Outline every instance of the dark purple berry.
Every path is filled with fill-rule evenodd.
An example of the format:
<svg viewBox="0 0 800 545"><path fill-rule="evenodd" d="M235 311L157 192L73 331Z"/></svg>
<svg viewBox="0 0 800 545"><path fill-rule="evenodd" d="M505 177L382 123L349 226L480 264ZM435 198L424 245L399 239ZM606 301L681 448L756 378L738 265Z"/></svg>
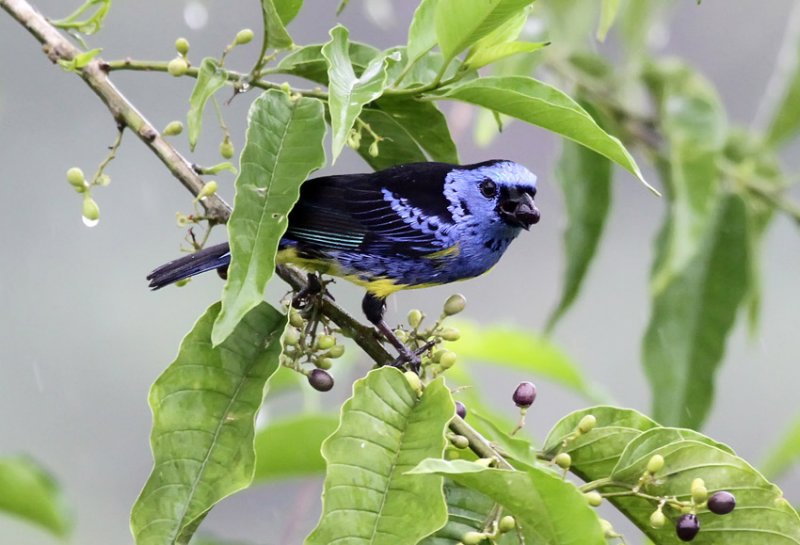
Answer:
<svg viewBox="0 0 800 545"><path fill-rule="evenodd" d="M695 514L683 514L678 519L676 526L676 533L680 540L687 542L694 540L700 529L700 523Z"/></svg>
<svg viewBox="0 0 800 545"><path fill-rule="evenodd" d="M713 513L720 515L728 514L734 510L736 503L735 496L729 492L725 491L721 491L713 494L707 501L707 508Z"/></svg>
<svg viewBox="0 0 800 545"><path fill-rule="evenodd" d="M463 419L466 418L467 413L467 409L465 405L460 401L455 401L456 414Z"/></svg>
<svg viewBox="0 0 800 545"><path fill-rule="evenodd" d="M321 392L327 392L334 386L334 378L326 371L322 369L313 369L308 376L308 382L313 388Z"/></svg>
<svg viewBox="0 0 800 545"><path fill-rule="evenodd" d="M535 386L533 383L525 381L520 383L517 387L512 398L517 407L524 408L530 407L533 403L536 397L537 391Z"/></svg>

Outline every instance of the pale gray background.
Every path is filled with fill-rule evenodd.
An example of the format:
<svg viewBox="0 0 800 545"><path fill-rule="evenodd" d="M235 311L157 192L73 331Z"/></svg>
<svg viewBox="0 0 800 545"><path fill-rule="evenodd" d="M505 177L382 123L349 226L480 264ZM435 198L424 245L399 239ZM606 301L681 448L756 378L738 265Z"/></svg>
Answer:
<svg viewBox="0 0 800 545"><path fill-rule="evenodd" d="M55 473L78 517L73 544L128 544L128 511L150 469L148 386L176 354L178 342L205 308L218 297L222 283L212 274L186 287L149 294L143 277L152 267L177 255L182 233L173 222L176 210L190 211L190 198L149 151L129 135L111 169L112 185L95 193L103 214L99 227L88 229L80 221L80 199L65 182L64 171L74 164L92 172L115 135L111 116L81 80L48 64L35 41L0 11L0 171L3 193L0 208L0 416L0 454L30 453ZM580 302L559 327L555 339L579 362L593 380L606 386L620 404L648 411L650 398L639 363L639 342L648 317L647 282L651 242L664 206L627 175L619 172L609 230ZM706 430L756 462L797 413L799 303L797 287L800 258L797 229L779 217L765 244L763 325L757 340L750 341L741 322L730 344L718 384L718 400ZM456 134L465 163L502 156L521 161L540 175L543 222L517 242L490 276L457 286L469 299L468 317L488 322L502 321L539 331L558 293L562 263L561 247L562 205L551 175L559 141L545 131L516 123L489 150L474 148L469 130ZM716 84L735 122L749 124L768 79L792 3L787 0L705 2L699 7L687 0L678 5L664 52L685 56ZM260 28L258 1L208 2L209 24L201 31L190 30L183 21L183 1L115 1L105 29L89 43L104 47L104 58L168 59L177 35L191 39L193 60L218 52L241 27ZM299 543L317 517L319 481L311 480L253 488L219 505L203 524L206 531L259 543ZM184 115L193 81L159 74L114 74L115 83L158 127ZM340 20L352 28L352 37L383 47L403 42L413 3L394 2L394 22L381 29L371 20L362 0L355 0ZM528 421L540 438L560 416L586 402L541 380L540 398ZM307 0L304 12L290 28L297 43L321 42L335 22L333 1ZM395 298L396 318L415 305L434 314L453 287L405 293ZM36 529L0 516L0 544L44 544L56 541ZM521 376L484 372L486 386L507 414L514 414L506 398ZM239 98L224 111L237 147L241 147L245 113L254 94ZM218 140L211 116L196 161L215 162ZM366 166L348 150L330 172L358 171ZM337 299L357 312L359 290L338 283ZM50 0L38 3L46 14L63 17L73 2ZM231 63L242 70L248 68L258 47L254 44L233 55ZM783 481L789 498L797 503L800 493L796 473ZM338 402L350 389L343 379L328 399ZM231 178L219 177L224 193L230 194ZM285 289L276 284L272 291L273 302Z"/></svg>

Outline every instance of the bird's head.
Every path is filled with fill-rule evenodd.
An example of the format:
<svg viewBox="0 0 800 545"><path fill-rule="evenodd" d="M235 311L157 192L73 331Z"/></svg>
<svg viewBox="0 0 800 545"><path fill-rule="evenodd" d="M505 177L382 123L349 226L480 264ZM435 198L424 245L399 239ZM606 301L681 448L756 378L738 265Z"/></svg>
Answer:
<svg viewBox="0 0 800 545"><path fill-rule="evenodd" d="M445 194L452 204L451 209L455 217L471 216L486 224L519 232L519 228L527 230L540 219L540 214L534 202L537 178L525 167L512 161L502 160L495 160L461 167L448 174L445 185Z"/></svg>

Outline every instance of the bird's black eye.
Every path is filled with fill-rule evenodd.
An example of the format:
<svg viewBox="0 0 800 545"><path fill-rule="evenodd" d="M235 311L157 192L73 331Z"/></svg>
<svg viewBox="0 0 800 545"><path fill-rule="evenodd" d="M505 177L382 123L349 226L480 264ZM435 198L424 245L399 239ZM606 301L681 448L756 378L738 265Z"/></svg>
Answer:
<svg viewBox="0 0 800 545"><path fill-rule="evenodd" d="M489 198L494 197L497 193L497 186L495 182L490 179L486 179L482 181L479 187L481 192L484 197Z"/></svg>

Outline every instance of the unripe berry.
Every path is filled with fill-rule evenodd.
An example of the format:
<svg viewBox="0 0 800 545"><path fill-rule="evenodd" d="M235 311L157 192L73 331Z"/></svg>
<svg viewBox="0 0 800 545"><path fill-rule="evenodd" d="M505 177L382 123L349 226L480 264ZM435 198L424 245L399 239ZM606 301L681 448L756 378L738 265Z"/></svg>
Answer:
<svg viewBox="0 0 800 545"><path fill-rule="evenodd" d="M439 359L439 363L443 369L449 369L455 364L457 360L457 356L454 352L450 351L444 351L441 355Z"/></svg>
<svg viewBox="0 0 800 545"><path fill-rule="evenodd" d="M218 188L217 182L212 180L206 183L201 189L197 196L197 200L201 200L207 197L215 194Z"/></svg>
<svg viewBox="0 0 800 545"><path fill-rule="evenodd" d="M334 345L326 352L325 356L334 359L339 358L343 355L345 351L345 347L342 345Z"/></svg>
<svg viewBox="0 0 800 545"><path fill-rule="evenodd" d="M662 528L666 522L666 517L661 510L655 510L651 515L649 519L650 524L653 528L658 529Z"/></svg>
<svg viewBox="0 0 800 545"><path fill-rule="evenodd" d="M485 534L480 532L473 531L469 531L462 536L461 540L464 545L479 545L485 538Z"/></svg>
<svg viewBox="0 0 800 545"><path fill-rule="evenodd" d="M313 362L317 368L325 370L329 370L332 366L332 360L323 356L322 358L318 358Z"/></svg>
<svg viewBox="0 0 800 545"><path fill-rule="evenodd" d="M82 215L84 219L90 222L95 222L99 220L99 208L96 202L87 193L84 199L82 209Z"/></svg>
<svg viewBox="0 0 800 545"><path fill-rule="evenodd" d="M692 499L695 504L701 504L707 500L708 496L708 492L704 482L702 478L697 478L692 481L691 487L691 491Z"/></svg>
<svg viewBox="0 0 800 545"><path fill-rule="evenodd" d="M167 125L163 131L163 134L167 136L176 136L182 133L183 129L183 124L179 121L172 121Z"/></svg>
<svg viewBox="0 0 800 545"><path fill-rule="evenodd" d="M536 397L537 393L535 385L527 380L519 384L514 392L512 398L517 407L524 408L530 407L533 403Z"/></svg>
<svg viewBox="0 0 800 545"><path fill-rule="evenodd" d="M713 513L720 515L728 514L734 510L736 503L735 496L729 492L725 491L715 492L708 500L707 505L708 509Z"/></svg>
<svg viewBox="0 0 800 545"><path fill-rule="evenodd" d="M578 425L578 431L583 434L588 433L596 426L597 421L595 415L588 414L583 417L580 421Z"/></svg>
<svg viewBox="0 0 800 545"><path fill-rule="evenodd" d="M455 404L456 414L463 419L465 419L467 415L467 409L465 405L460 401L456 401Z"/></svg>
<svg viewBox="0 0 800 545"><path fill-rule="evenodd" d="M321 392L327 392L334 386L334 379L327 371L320 369L313 369L308 376L308 382L313 388Z"/></svg>
<svg viewBox="0 0 800 545"><path fill-rule="evenodd" d="M647 470L650 474L654 474L661 470L664 467L665 461L662 455L658 454L654 454L649 460L647 466Z"/></svg>
<svg viewBox="0 0 800 545"><path fill-rule="evenodd" d="M94 182L94 184L98 186L105 187L109 185L111 181L110 176L106 174L102 174L96 178Z"/></svg>
<svg viewBox="0 0 800 545"><path fill-rule="evenodd" d="M554 459L555 464L561 468L565 470L569 469L571 465L571 457L568 453L562 452L557 455Z"/></svg>
<svg viewBox="0 0 800 545"><path fill-rule="evenodd" d="M219 152L221 156L225 159L231 159L235 153L235 149L230 139L226 137L221 143L219 147Z"/></svg>
<svg viewBox="0 0 800 545"><path fill-rule="evenodd" d="M676 524L676 533L680 540L685 541L685 542L692 541L700 530L700 524L695 514L688 513L690 514L684 514L680 516Z"/></svg>
<svg viewBox="0 0 800 545"><path fill-rule="evenodd" d="M188 70L188 64L184 58L180 57L176 57L169 62L167 67L168 73L175 77L179 77L184 75Z"/></svg>
<svg viewBox="0 0 800 545"><path fill-rule="evenodd" d="M516 526L516 522L514 517L510 515L505 515L507 516L502 517L500 521L498 526L498 530L502 533L506 533L514 530Z"/></svg>
<svg viewBox="0 0 800 545"><path fill-rule="evenodd" d="M590 506L597 507L601 505L603 500L602 496L599 492L595 491L591 491L587 493L586 492L585 497Z"/></svg>
<svg viewBox="0 0 800 545"><path fill-rule="evenodd" d="M456 448L461 449L465 449L469 447L469 440L465 436L459 435L455 435L451 437L451 442Z"/></svg>
<svg viewBox="0 0 800 545"><path fill-rule="evenodd" d="M286 329L284 333L283 338L284 345L295 346L299 344L300 336L300 332L294 327L291 326Z"/></svg>
<svg viewBox="0 0 800 545"><path fill-rule="evenodd" d="M302 328L305 324L303 319L300 313L294 309L291 309L289 313L289 321L291 325L297 328Z"/></svg>
<svg viewBox="0 0 800 545"><path fill-rule="evenodd" d="M66 176L69 183L74 187L77 192L82 193L86 191L87 186L84 174L80 168L76 167L71 167L73 168L68 169Z"/></svg>
<svg viewBox="0 0 800 545"><path fill-rule="evenodd" d="M319 335L316 339L316 344L318 348L322 350L326 350L332 348L335 344L335 338L330 335Z"/></svg>
<svg viewBox="0 0 800 545"><path fill-rule="evenodd" d="M412 328L418 328L422 321L423 317L422 313L417 309L412 309L407 316L407 320L409 324Z"/></svg>
<svg viewBox="0 0 800 545"><path fill-rule="evenodd" d="M604 534L606 538L616 537L616 533L611 523L604 519L600 519L600 524Z"/></svg>
<svg viewBox="0 0 800 545"><path fill-rule="evenodd" d="M188 53L190 45L188 41L184 38L178 38L175 42L175 48L180 55L184 56Z"/></svg>
<svg viewBox="0 0 800 545"><path fill-rule="evenodd" d="M235 38L235 45L243 45L248 43L252 41L254 37L254 32L250 29L241 29L237 34Z"/></svg>
<svg viewBox="0 0 800 545"><path fill-rule="evenodd" d="M449 297L446 301L444 305L444 313L449 316L457 314L463 311L466 304L466 300L464 296L460 294L454 294Z"/></svg>
<svg viewBox="0 0 800 545"><path fill-rule="evenodd" d="M422 390L422 386L421 381L419 377L415 372L411 371L405 371L404 375L410 386L415 392L420 393Z"/></svg>
<svg viewBox="0 0 800 545"><path fill-rule="evenodd" d="M379 154L379 148L378 143L377 141L373 141L370 145L368 149L368 154L372 157L377 157Z"/></svg>
<svg viewBox="0 0 800 545"><path fill-rule="evenodd" d="M440 336L443 340L448 341L457 341L460 337L460 333L458 329L454 328L446 328L440 332Z"/></svg>

